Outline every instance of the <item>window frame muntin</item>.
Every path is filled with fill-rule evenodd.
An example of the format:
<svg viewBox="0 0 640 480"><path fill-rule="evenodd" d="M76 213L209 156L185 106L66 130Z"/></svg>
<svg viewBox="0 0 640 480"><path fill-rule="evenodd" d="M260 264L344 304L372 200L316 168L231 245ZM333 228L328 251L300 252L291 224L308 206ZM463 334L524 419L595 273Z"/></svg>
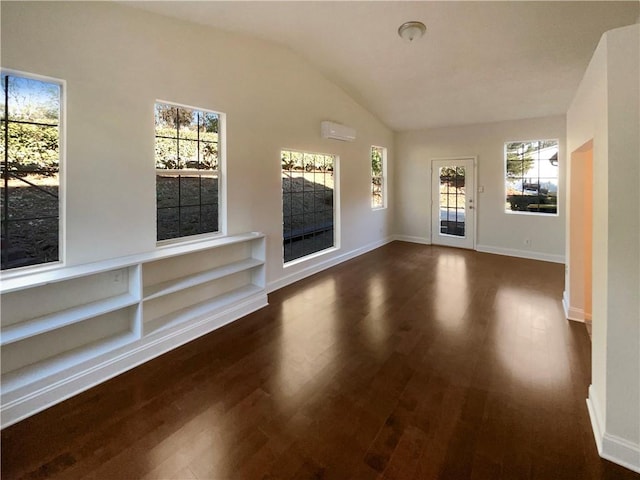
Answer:
<svg viewBox="0 0 640 480"><path fill-rule="evenodd" d="M514 143L526 143L539 142L554 141L557 143L558 153L558 175L557 180L558 184L556 213L552 213L534 212L509 210L505 207L503 211L504 215L512 215L535 216L545 218L556 218L560 216L561 206L560 202L561 186L561 170L560 166L561 158L561 146L560 139L556 137L552 137L550 138L540 138L525 140L514 140L504 141L503 146L503 200L506 205L507 199L507 173L507 145Z"/></svg>
<svg viewBox="0 0 640 480"><path fill-rule="evenodd" d="M155 185L154 195L156 195L155 205L155 236L157 248L179 244L186 244L227 236L227 189L226 166L227 155L226 142L226 123L227 117L226 113L215 110L156 98L153 103L152 119L154 146L153 154L152 158L154 167ZM155 111L157 103L214 114L218 115L218 166L217 170L203 170L203 172L216 173L218 178L218 231L214 232L208 232L185 236L170 238L171 239L158 240L157 205L157 171L162 169L155 168L156 163L155 152L155 144L157 136L155 134ZM193 172L193 169L168 169L163 171L171 171L175 172L188 171ZM181 139L184 140L193 141L189 139Z"/></svg>
<svg viewBox="0 0 640 480"><path fill-rule="evenodd" d="M59 102L60 106L58 128L58 260L54 261L0 270L0 278L13 278L26 274L30 274L55 269L66 266L67 262L67 246L65 241L67 232L67 211L66 164L67 138L66 134L67 116L67 80L56 77L28 72L10 68L0 67L0 75L11 75L48 83L57 84L60 88ZM6 118L7 126L10 119ZM4 162L4 158L0 160Z"/></svg>

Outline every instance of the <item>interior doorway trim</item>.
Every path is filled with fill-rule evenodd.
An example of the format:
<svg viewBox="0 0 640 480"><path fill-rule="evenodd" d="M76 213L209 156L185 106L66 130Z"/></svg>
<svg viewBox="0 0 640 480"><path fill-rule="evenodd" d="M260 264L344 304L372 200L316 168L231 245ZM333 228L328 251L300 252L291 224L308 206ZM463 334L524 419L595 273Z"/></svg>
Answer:
<svg viewBox="0 0 640 480"><path fill-rule="evenodd" d="M567 216L566 255L565 290L563 294L563 301L566 317L570 320L581 322L590 321L592 316L592 301L593 283L592 266L594 262L593 241L594 241L593 210L594 183L593 179L594 159L593 138L573 151L569 157L567 181Z"/></svg>

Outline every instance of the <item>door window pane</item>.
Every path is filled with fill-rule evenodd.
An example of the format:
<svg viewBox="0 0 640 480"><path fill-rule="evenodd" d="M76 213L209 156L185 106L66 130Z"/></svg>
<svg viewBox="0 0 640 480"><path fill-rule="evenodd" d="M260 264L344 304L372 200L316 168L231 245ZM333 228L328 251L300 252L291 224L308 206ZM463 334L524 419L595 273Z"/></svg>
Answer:
<svg viewBox="0 0 640 480"><path fill-rule="evenodd" d="M443 234L464 237L466 224L465 219L466 198L465 197L465 167L453 166L441 167L439 170L439 177L440 193L439 197L440 233Z"/></svg>

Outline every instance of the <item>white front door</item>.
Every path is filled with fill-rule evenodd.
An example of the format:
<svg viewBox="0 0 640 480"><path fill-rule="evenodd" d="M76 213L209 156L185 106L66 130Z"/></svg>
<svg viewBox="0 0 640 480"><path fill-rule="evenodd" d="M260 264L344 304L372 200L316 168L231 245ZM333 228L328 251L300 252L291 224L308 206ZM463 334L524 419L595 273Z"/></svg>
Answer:
<svg viewBox="0 0 640 480"><path fill-rule="evenodd" d="M475 174L474 170L475 158L466 158L432 160L432 219L431 240L433 244L471 249L475 249Z"/></svg>

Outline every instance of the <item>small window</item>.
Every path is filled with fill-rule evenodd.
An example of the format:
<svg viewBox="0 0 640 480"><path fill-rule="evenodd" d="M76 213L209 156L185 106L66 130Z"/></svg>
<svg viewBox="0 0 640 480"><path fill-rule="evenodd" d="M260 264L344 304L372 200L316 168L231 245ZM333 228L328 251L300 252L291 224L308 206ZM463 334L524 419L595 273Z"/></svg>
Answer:
<svg viewBox="0 0 640 480"><path fill-rule="evenodd" d="M372 207L373 209L386 208L386 159L387 149L383 147L371 146L371 183Z"/></svg>
<svg viewBox="0 0 640 480"><path fill-rule="evenodd" d="M505 144L506 182L506 213L529 213L547 215L557 215L558 209L558 182L559 174L558 151L558 140L536 140L524 142L512 142Z"/></svg>
<svg viewBox="0 0 640 480"><path fill-rule="evenodd" d="M2 72L1 77L3 87L0 125L2 129L2 184L0 188L1 206L1 269L8 269L60 261L60 183L62 82L26 74Z"/></svg>
<svg viewBox="0 0 640 480"><path fill-rule="evenodd" d="M335 196L335 157L331 155L291 151L281 151L281 162L283 202L283 242L285 263L335 246L335 210L334 206Z"/></svg>
<svg viewBox="0 0 640 480"><path fill-rule="evenodd" d="M202 234L220 232L220 131L222 114L205 110L164 103L155 103L155 154L157 210L157 240L160 241Z"/></svg>

